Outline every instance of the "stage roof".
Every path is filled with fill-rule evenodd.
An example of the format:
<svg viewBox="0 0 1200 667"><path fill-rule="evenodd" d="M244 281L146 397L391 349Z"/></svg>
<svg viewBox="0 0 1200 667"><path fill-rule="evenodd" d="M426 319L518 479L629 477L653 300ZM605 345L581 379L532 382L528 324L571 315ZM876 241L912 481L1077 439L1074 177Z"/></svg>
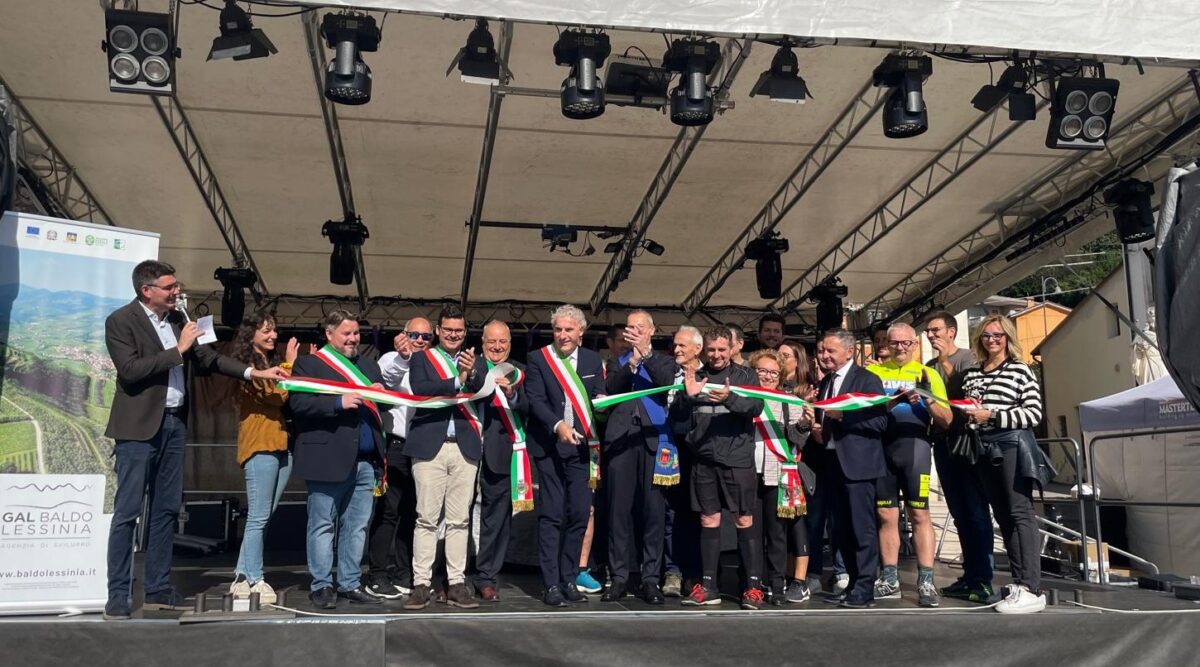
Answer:
<svg viewBox="0 0 1200 667"><path fill-rule="evenodd" d="M811 324L810 306L801 298L816 281L836 273L849 288L848 301L868 318L905 315L930 305L964 305L1111 228L1101 208L1079 209L1065 242L1043 239L1012 260L993 248L1017 247L1023 229L1119 164L1125 164L1197 112L1197 94L1183 67L1108 63L1105 74L1121 81L1110 151L1051 151L1043 146L1049 113L1043 108L1034 122L1011 123L1004 108L986 115L970 106L973 94L1006 66L934 59L934 73L925 86L931 129L915 139L886 139L876 110L886 96L867 84L885 49L836 45L796 49L813 98L803 105L777 104L748 93L776 51L772 45L721 36L725 59L713 82L730 81L727 99L734 104L703 131L682 131L656 110L611 105L598 120L563 119L555 96L566 71L553 63L556 26L492 21L498 46L511 39L511 81L502 89L463 83L445 70L473 27L471 21L389 13L378 52L363 54L375 77L372 102L360 107L332 106L355 209L371 232L363 251L368 296L398 298L395 307L378 306L374 320L402 319L437 299L462 300L472 220L630 227L666 247L664 254L634 256L628 279L606 291L619 266L597 238L590 257L546 252L536 230L478 228L467 301L504 303L513 319L545 317L545 309L506 305L574 302L601 312L600 321L617 316L604 306L653 305L667 319L750 317L761 308L797 307ZM97 3L74 0L8 0L0 6L0 76L41 132L25 131L28 165L50 182L66 163L102 209L93 218L162 234L161 258L176 265L194 295L220 289L211 272L232 264L231 247L257 267L268 294L358 296L357 286L331 286L326 277L330 243L319 234L323 221L343 215L339 180L307 40L325 9L282 18L254 17L280 51L267 59L204 61L217 29L217 12L203 5L181 4L177 96L163 99L109 92L101 43L105 17ZM791 242L783 260L785 296L777 301L758 298L752 261L735 271L749 238L771 225ZM642 30L609 30L615 54L639 49L657 59L665 48L664 35ZM1197 147L1191 135L1139 173L1150 180ZM678 176L660 203L652 184L663 174ZM481 171L486 171L486 197L473 217ZM643 200L661 205L652 217L637 215ZM141 0L141 10L166 11L168 3ZM480 169L488 139L494 138L489 170ZM78 196L63 206L81 217ZM259 8L255 12L282 13L299 8ZM489 107L499 107L494 127L489 125ZM322 44L318 64L330 56Z"/></svg>

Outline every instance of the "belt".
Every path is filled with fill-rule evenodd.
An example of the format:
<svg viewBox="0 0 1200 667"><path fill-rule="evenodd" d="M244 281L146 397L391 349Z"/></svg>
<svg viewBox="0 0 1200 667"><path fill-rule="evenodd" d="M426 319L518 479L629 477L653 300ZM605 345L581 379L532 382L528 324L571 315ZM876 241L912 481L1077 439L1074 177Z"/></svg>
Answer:
<svg viewBox="0 0 1200 667"><path fill-rule="evenodd" d="M163 410L165 414L175 415L179 415L183 414L185 410L183 406L176 406L174 407L167 407Z"/></svg>

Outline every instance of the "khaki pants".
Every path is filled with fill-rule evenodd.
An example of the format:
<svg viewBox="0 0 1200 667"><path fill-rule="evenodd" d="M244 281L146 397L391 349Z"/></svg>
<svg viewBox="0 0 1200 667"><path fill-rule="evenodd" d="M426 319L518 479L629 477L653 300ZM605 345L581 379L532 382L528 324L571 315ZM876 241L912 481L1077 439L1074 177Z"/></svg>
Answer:
<svg viewBox="0 0 1200 667"><path fill-rule="evenodd" d="M412 471L416 492L416 519L413 543L413 585L430 585L437 546L438 523L445 521L445 555L449 585L464 583L468 548L469 520L478 464L464 458L457 444L452 441L443 444L436 457L429 461L412 460Z"/></svg>

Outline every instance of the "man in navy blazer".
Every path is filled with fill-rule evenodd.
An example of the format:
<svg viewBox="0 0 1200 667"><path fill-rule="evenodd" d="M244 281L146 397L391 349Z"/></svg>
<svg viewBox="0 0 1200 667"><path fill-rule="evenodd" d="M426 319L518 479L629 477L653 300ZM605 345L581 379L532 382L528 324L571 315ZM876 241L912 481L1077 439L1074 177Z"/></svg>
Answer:
<svg viewBox="0 0 1200 667"><path fill-rule="evenodd" d="M873 606L873 588L878 568L879 552L875 502L875 480L883 475L886 469L881 438L887 424L886 405L850 411L818 410L813 428L814 440L836 455L837 464L824 467L828 474L817 482L830 485L834 502L835 547L841 551L850 579L850 585L845 592L828 600L847 607L858 608ZM818 361L826 374L817 392L820 400L854 392L883 395L884 389L879 377L854 363L855 339L853 334L843 329L831 329L823 335L818 350Z"/></svg>
<svg viewBox="0 0 1200 667"><path fill-rule="evenodd" d="M538 470L539 496L536 500L540 565L545 586L543 601L550 606L562 606L587 599L575 586L579 560L592 502L592 492L589 486L589 455L585 434L586 415L580 414L567 399L562 381L573 384L573 378L560 378L562 371L555 358L571 366L583 386L581 399L587 401L604 393L602 361L597 352L580 347L587 322L583 312L575 306L563 305L552 312L553 344L532 353L527 361L526 396L533 419L528 430L529 448Z"/></svg>
<svg viewBox="0 0 1200 667"><path fill-rule="evenodd" d="M479 606L465 580L470 512L478 463L482 452L482 404L474 403L438 408L418 408L413 414L403 452L412 459L417 515L413 544L413 592L404 605L405 609L423 609L431 602L432 571L437 549L437 534L440 521L445 522L445 555L448 581L447 604L462 608L474 608ZM442 308L437 325L438 346L412 356L408 377L413 393L421 397L477 392L482 386L486 375L480 362L477 366L474 350L462 348L467 332L465 317L458 305L450 304Z"/></svg>

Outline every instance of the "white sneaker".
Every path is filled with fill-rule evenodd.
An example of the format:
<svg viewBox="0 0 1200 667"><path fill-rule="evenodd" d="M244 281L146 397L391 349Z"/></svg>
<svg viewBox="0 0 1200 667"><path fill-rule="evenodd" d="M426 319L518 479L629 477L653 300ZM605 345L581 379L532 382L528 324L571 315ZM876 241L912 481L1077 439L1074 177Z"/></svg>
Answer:
<svg viewBox="0 0 1200 667"><path fill-rule="evenodd" d="M1046 606L1046 598L1043 592L1034 593L1024 585L1010 585L1008 595L996 605L995 610L1000 613L1017 614L1037 613L1043 611Z"/></svg>
<svg viewBox="0 0 1200 667"><path fill-rule="evenodd" d="M235 599L248 599L252 590L252 588L248 581L244 579L239 579L231 584L229 591Z"/></svg>
<svg viewBox="0 0 1200 667"><path fill-rule="evenodd" d="M839 595L845 591L849 586L850 581L847 573L845 573L836 575L832 591L834 595Z"/></svg>
<svg viewBox="0 0 1200 667"><path fill-rule="evenodd" d="M260 596L259 605L264 606L270 604L275 604L277 600L277 595L271 586L264 579L256 583L249 589L251 593L258 593Z"/></svg>

